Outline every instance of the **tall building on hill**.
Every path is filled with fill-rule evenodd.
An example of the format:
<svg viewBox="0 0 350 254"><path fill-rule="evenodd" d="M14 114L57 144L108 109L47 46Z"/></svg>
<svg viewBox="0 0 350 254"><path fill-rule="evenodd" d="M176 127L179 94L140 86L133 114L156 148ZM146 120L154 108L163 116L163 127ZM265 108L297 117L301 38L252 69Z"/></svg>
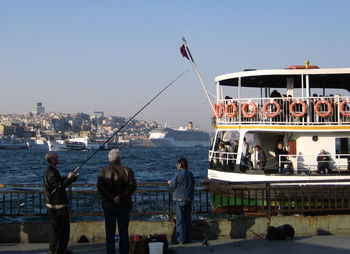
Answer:
<svg viewBox="0 0 350 254"><path fill-rule="evenodd" d="M37 114L41 114L45 112L45 108L44 108L42 103L41 102L37 102L36 106L34 110L35 113Z"/></svg>

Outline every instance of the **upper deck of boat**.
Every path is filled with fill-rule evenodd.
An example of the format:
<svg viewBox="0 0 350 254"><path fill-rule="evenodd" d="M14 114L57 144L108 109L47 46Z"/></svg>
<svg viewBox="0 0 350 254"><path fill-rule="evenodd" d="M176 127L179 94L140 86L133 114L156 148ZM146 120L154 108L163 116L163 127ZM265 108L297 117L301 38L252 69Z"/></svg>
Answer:
<svg viewBox="0 0 350 254"><path fill-rule="evenodd" d="M217 93L217 99L214 108L215 128L248 128L277 129L308 131L350 131L350 68L329 68L319 69L316 65L309 69L302 66L295 66L284 69L268 70L250 70L222 75L215 78ZM262 97L244 98L241 94L242 88L259 88ZM283 96L278 92L274 94L270 90L285 89L287 95ZM319 96L312 93L313 89L323 89L323 95ZM237 86L237 97L233 98L231 91L226 91ZM333 90L329 91L328 89L339 89L345 93L332 95ZM300 96L295 96L298 89ZM329 95L325 95L326 89Z"/></svg>

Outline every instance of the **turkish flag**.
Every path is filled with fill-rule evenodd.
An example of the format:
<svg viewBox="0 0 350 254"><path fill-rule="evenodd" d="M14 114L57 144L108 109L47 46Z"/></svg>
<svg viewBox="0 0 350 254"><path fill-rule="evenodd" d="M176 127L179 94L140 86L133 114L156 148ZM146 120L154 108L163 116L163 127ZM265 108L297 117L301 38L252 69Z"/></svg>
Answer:
<svg viewBox="0 0 350 254"><path fill-rule="evenodd" d="M190 60L186 50L186 48L184 44L180 47L180 51L183 57L185 57L189 60Z"/></svg>

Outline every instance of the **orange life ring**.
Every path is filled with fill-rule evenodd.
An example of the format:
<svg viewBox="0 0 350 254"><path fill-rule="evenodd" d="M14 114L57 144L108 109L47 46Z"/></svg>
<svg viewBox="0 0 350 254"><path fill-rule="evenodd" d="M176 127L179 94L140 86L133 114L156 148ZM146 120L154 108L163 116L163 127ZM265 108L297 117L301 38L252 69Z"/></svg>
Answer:
<svg viewBox="0 0 350 254"><path fill-rule="evenodd" d="M272 101L271 100L267 101L264 105L263 110L266 116L270 117L272 118L277 116L278 114L279 116L280 111L280 107L279 103L275 100ZM269 113L267 110L268 105L269 105L272 104L276 106L276 111L272 113Z"/></svg>
<svg viewBox="0 0 350 254"><path fill-rule="evenodd" d="M235 102L231 101L229 102L228 102L225 108L225 113L228 118L231 118L236 116L237 112L237 107ZM232 108L232 110L229 109Z"/></svg>
<svg viewBox="0 0 350 254"><path fill-rule="evenodd" d="M255 103L254 102L250 102L248 103L244 103L242 106L242 113L244 117L248 118L252 118L256 115L257 109L257 107ZM248 113L248 105L251 105L253 107L253 111L252 113Z"/></svg>
<svg viewBox="0 0 350 254"><path fill-rule="evenodd" d="M318 114L317 115L321 117L325 117L329 116L332 112L333 108L331 104L328 100L320 100L318 101L317 101L314 107L314 111ZM321 113L318 108L322 104L328 105L327 106L327 112Z"/></svg>
<svg viewBox="0 0 350 254"><path fill-rule="evenodd" d="M343 116L347 117L350 116L350 113L349 112L345 112L344 109L344 105L345 105L350 102L350 101L349 99L345 99L347 100L343 100L340 104L339 106L340 108L340 112Z"/></svg>
<svg viewBox="0 0 350 254"><path fill-rule="evenodd" d="M294 101L290 104L289 109L290 112L293 117L303 117L305 115L307 108L307 106L305 102L300 100L298 101L296 100ZM296 104L301 104L302 106L302 112L298 113L296 113L294 109L295 105L298 105Z"/></svg>
<svg viewBox="0 0 350 254"><path fill-rule="evenodd" d="M221 118L223 114L223 107L222 103L217 104L219 105L215 104L214 105L214 114L213 112L214 117L216 117Z"/></svg>

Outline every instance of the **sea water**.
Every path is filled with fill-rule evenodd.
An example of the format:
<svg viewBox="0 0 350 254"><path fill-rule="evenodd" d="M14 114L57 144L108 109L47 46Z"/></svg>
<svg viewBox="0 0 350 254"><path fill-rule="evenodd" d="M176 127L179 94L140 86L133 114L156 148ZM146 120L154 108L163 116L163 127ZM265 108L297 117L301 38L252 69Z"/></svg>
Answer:
<svg viewBox="0 0 350 254"><path fill-rule="evenodd" d="M136 148L126 147L120 149L122 156L122 164L131 168L134 172L137 182L167 182L175 174L177 160L182 157L188 158L189 170L194 174L196 182L200 182L206 179L208 162L208 148L199 147L193 148ZM43 178L43 172L47 165L45 161L45 154L49 151L41 150L0 150L0 184L42 184ZM80 177L77 183L96 183L99 170L103 167L109 164L108 159L108 151L99 151L79 171ZM94 151L62 151L57 153L59 157L59 163L57 167L62 176L66 176L71 171L72 171L91 155Z"/></svg>

